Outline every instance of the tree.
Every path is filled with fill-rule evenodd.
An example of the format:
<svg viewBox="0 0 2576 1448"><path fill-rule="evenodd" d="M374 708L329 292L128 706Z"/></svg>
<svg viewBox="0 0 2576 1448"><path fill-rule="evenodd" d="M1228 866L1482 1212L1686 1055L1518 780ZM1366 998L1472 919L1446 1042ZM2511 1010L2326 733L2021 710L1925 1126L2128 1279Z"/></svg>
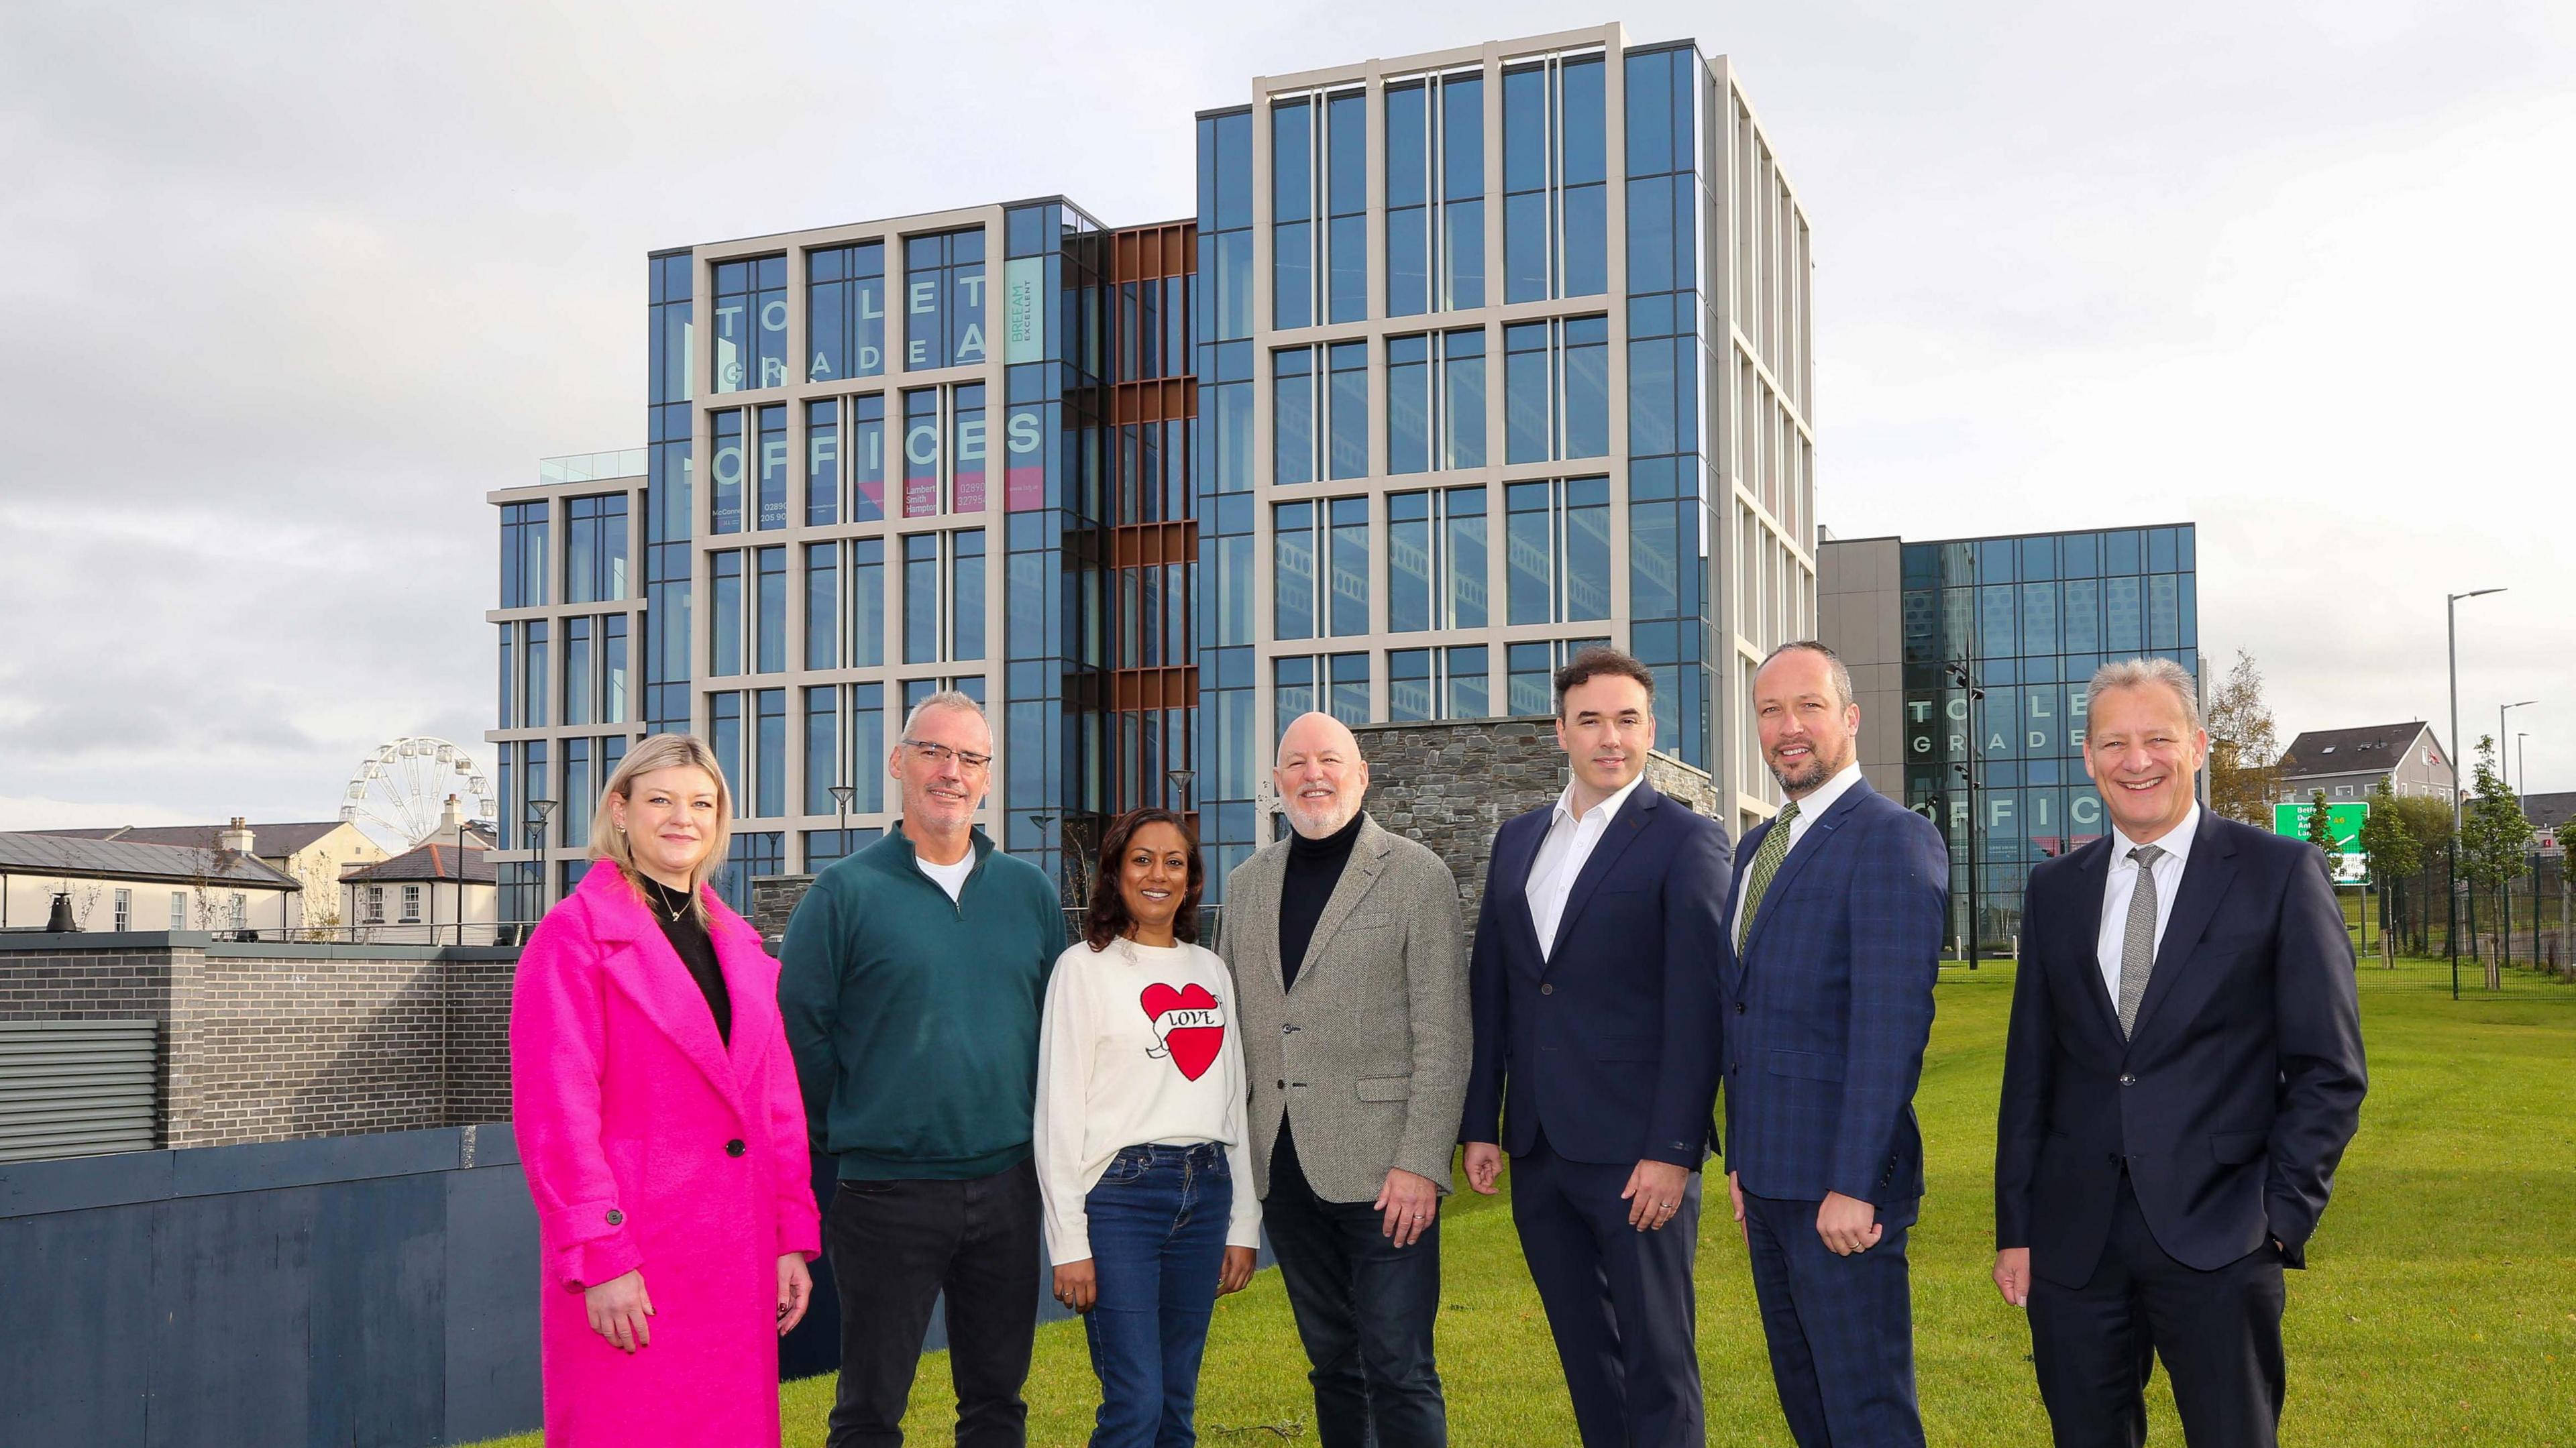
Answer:
<svg viewBox="0 0 2576 1448"><path fill-rule="evenodd" d="M2339 872L2341 860L2340 853L2333 835L2327 798L2322 789L2312 790L2308 817L2304 837L2324 855L2330 879Z"/></svg>
<svg viewBox="0 0 2576 1448"><path fill-rule="evenodd" d="M2533 831L2518 798L2507 789L2496 767L2496 741L2490 736L2480 737L2474 791L2462 823L2460 849L2463 870L2472 882L2504 888L2511 877L2524 869ZM2486 984L2490 990L2501 989L2501 955L2508 946L2499 912L2499 949L2486 957Z"/></svg>
<svg viewBox="0 0 2576 1448"><path fill-rule="evenodd" d="M2395 945L2388 932L2390 922L2386 912L2395 882L2413 874L2421 864L2421 847L2401 810L2389 778L2383 777L2375 785L2357 842L2365 856L2371 880L2380 893L2383 913L2381 943L2384 967L2394 969Z"/></svg>
<svg viewBox="0 0 2576 1448"><path fill-rule="evenodd" d="M2240 648L2234 664L2206 700L2206 726L2212 742L2209 769L2211 807L2220 815L2269 830L2269 812L2278 788L2278 742L2273 716L2264 700L2262 674L2250 654Z"/></svg>

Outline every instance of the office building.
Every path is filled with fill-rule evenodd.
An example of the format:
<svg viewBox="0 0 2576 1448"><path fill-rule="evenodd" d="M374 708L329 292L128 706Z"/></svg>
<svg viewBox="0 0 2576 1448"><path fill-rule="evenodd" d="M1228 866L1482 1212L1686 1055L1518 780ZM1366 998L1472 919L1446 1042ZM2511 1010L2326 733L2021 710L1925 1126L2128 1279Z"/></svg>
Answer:
<svg viewBox="0 0 2576 1448"><path fill-rule="evenodd" d="M2087 681L2104 661L2144 656L2171 658L2200 678L2194 525L2180 525L1919 542L1890 537L1825 541L1820 545L1821 637L1846 658L1864 719L1860 755L1872 784L1940 822L1951 843L1954 935L1966 939L1972 905L1980 944L1993 951L2015 934L2030 863L2096 839L2107 826L2082 761Z"/></svg>
<svg viewBox="0 0 2576 1448"><path fill-rule="evenodd" d="M1198 814L1214 879L1272 835L1269 748L1283 719L1316 707L1355 721L1549 714L1549 673L1589 640L1624 645L1658 672L1658 744L1716 776L1722 817L1740 830L1776 800L1744 720L1752 666L1771 644L1815 628L1808 225L1730 65L1687 42L1633 47L1618 25L1253 81L1250 103L1198 116L1196 215L1113 230L1059 196L695 246L649 259L647 447L548 465L536 486L503 490L498 754L503 918L540 907L529 801L548 801L549 899L576 878L599 783L635 736L689 728L712 742L741 795L724 891L743 901L753 876L819 869L893 823L883 757L912 701L947 686L986 701L1002 756L986 827L1060 876L1119 809L1164 802Z"/></svg>

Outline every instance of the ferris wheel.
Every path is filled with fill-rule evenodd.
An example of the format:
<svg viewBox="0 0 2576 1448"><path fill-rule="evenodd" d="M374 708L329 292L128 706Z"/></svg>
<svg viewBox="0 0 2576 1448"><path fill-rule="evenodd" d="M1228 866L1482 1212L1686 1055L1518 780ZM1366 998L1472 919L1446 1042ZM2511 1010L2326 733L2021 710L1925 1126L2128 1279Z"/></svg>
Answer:
<svg viewBox="0 0 2576 1448"><path fill-rule="evenodd" d="M491 819L498 809L490 781L470 754L448 741L433 737L403 737L379 746L361 761L345 788L338 818L354 825L391 853L402 853L422 842L438 828L448 796L457 796L460 810L468 819Z"/></svg>

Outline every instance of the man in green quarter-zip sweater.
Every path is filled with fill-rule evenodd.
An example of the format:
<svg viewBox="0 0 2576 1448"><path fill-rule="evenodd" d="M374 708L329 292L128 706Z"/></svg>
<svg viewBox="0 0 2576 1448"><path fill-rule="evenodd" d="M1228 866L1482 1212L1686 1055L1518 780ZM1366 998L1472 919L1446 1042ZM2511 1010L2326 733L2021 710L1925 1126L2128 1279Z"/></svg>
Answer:
<svg viewBox="0 0 2576 1448"><path fill-rule="evenodd" d="M779 997L813 1136L838 1161L838 1188L827 1212L827 1248L842 1306L842 1368L829 1428L829 1448L890 1448L903 1442L900 1428L932 1307L944 1291L962 1448L1022 1448L1040 1261L1041 1205L1031 1154L1038 1032L1048 970L1068 938L1054 888L1040 869L1001 853L973 821L993 778L992 733L979 703L960 692L938 692L915 706L888 758L888 773L902 784L898 831L821 871L791 919L782 955Z"/></svg>

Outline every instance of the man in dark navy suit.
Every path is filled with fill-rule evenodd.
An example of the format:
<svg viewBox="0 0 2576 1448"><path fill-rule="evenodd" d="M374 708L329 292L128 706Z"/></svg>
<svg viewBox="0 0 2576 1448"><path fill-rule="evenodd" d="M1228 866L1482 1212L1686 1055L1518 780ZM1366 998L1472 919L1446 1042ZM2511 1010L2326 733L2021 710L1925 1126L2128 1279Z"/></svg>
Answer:
<svg viewBox="0 0 2576 1448"><path fill-rule="evenodd" d="M2198 809L2193 781L2207 749L2191 675L2174 662L2151 658L2104 665L2089 682L2085 763L2114 825L2111 835L2034 868L2028 885L2002 1092L1997 1152L1997 1285L2007 1302L2029 1309L2035 1372L2061 1448L2135 1448L2146 1440L2143 1390L2158 1355L2165 1361L2186 1441L2195 1448L2274 1445L2285 1388L2283 1267L2301 1267L2367 1089L2352 947L2319 850Z"/></svg>
<svg viewBox="0 0 2576 1448"><path fill-rule="evenodd" d="M1663 797L1642 776L1654 735L1652 673L1624 652L1588 649L1556 675L1557 734L1573 776L1557 803L1506 822L1496 835L1471 958L1473 1060L1460 1138L1469 1185L1492 1195L1506 1148L1512 1156L1514 1222L1556 1342L1585 1448L1693 1448L1706 1442L1691 1271L1718 1069L1714 974L1708 951L1731 875L1727 835L1717 823Z"/></svg>
<svg viewBox="0 0 2576 1448"><path fill-rule="evenodd" d="M1749 833L1720 948L1729 1188L1735 1217L1743 1226L1781 1408L1800 1448L1922 1445L1913 1371L1907 1236L1923 1191L1921 1135L1911 1106L1929 1033L1948 898L1948 849L1934 824L1871 789L1855 757L1859 715L1847 667L1823 644L1804 640L1776 648L1754 676L1753 707L1764 758L1788 799L1777 816Z"/></svg>

